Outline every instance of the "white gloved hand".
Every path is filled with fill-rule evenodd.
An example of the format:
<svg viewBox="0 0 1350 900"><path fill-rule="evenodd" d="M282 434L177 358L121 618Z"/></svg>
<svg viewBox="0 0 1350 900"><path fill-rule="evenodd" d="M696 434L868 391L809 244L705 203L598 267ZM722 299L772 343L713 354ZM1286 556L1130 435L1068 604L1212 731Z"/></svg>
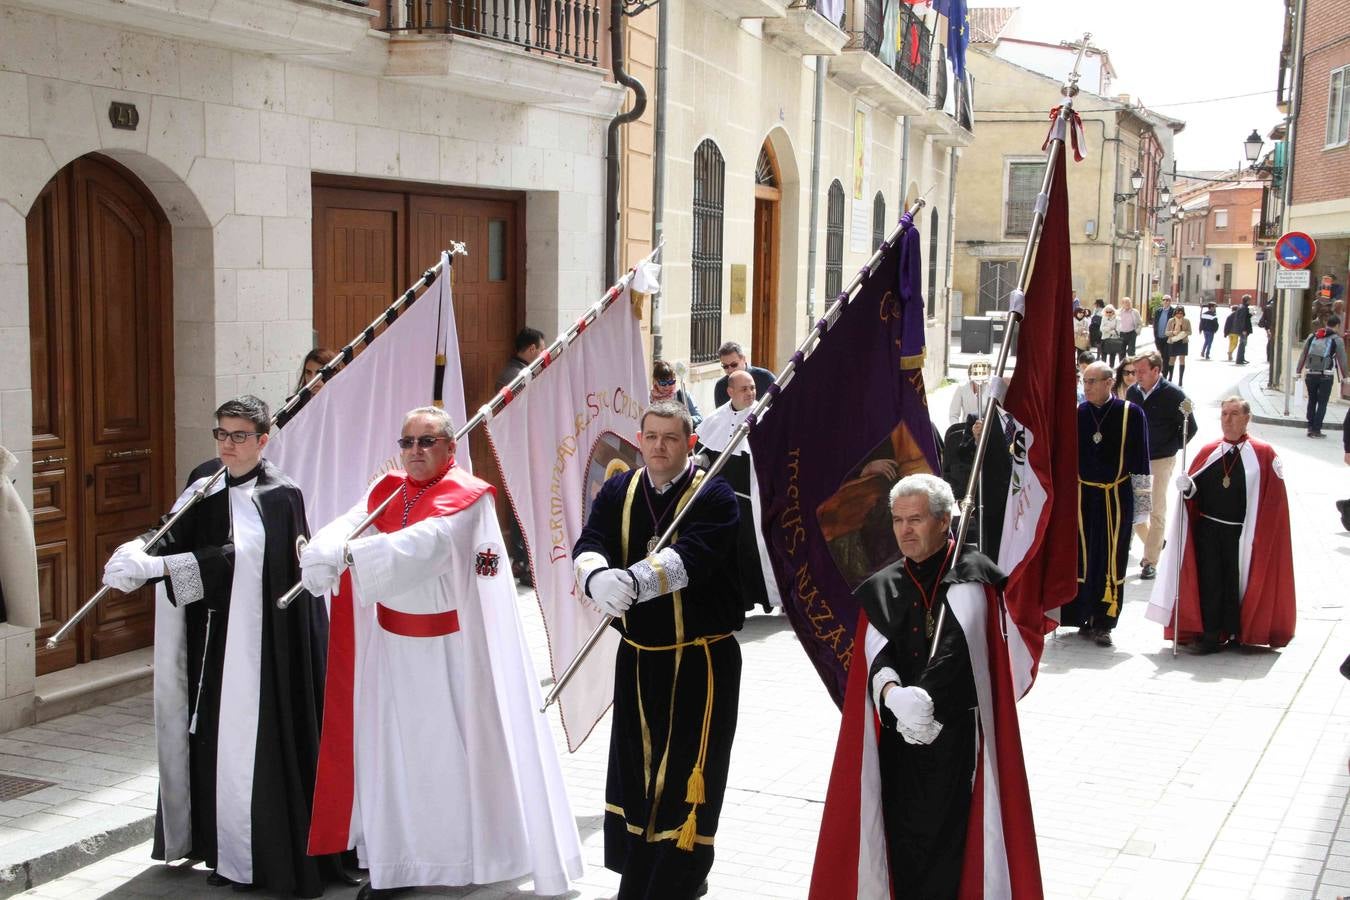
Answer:
<svg viewBox="0 0 1350 900"><path fill-rule="evenodd" d="M336 567L323 563L312 563L301 567L301 582L305 590L316 597L321 597L325 594L333 592L338 587L342 572Z"/></svg>
<svg viewBox="0 0 1350 900"><path fill-rule="evenodd" d="M610 568L593 574L587 585L587 594L605 614L615 617L620 617L630 608L636 597L636 589L631 578L624 569Z"/></svg>
<svg viewBox="0 0 1350 900"><path fill-rule="evenodd" d="M300 554L299 561L302 569L314 566L325 566L341 572L346 566L343 558L345 553L344 544L326 541L320 542L308 542Z"/></svg>
<svg viewBox="0 0 1350 900"><path fill-rule="evenodd" d="M931 725L934 720L934 708L930 695L921 688L913 686L906 687L894 687L887 691L884 700L886 706L896 718L898 730L916 732L920 729Z"/></svg>
<svg viewBox="0 0 1350 900"><path fill-rule="evenodd" d="M124 593L131 593L143 585L144 581L128 576L110 572L106 568L102 578L102 583L106 586Z"/></svg>
<svg viewBox="0 0 1350 900"><path fill-rule="evenodd" d="M1174 484L1177 489L1184 497L1188 498L1192 496L1195 490L1195 482L1188 474L1178 474L1174 480Z"/></svg>
<svg viewBox="0 0 1350 900"><path fill-rule="evenodd" d="M135 581L137 587L150 579L163 577L165 572L163 559L146 553L143 540L137 539L119 546L105 566L104 574L106 579L111 578L122 582Z"/></svg>

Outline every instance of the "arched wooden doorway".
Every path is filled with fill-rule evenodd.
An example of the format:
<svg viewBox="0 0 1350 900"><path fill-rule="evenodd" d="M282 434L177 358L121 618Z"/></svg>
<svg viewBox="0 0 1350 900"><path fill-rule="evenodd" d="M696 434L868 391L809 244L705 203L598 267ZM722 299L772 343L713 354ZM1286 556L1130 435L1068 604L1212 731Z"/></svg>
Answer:
<svg viewBox="0 0 1350 900"><path fill-rule="evenodd" d="M780 167L771 144L767 139L761 147L756 167L755 186L753 303L751 360L754 365L777 371L776 353L780 230L780 209L782 194Z"/></svg>
<svg viewBox="0 0 1350 900"><path fill-rule="evenodd" d="M33 436L33 502L39 572L41 625L37 633L37 674L41 674L150 645L153 638L153 592L147 587L129 595L113 592L57 649L45 650L44 640L98 588L104 562L116 546L153 526L173 499L172 388L171 229L159 205L134 175L107 157L90 155L71 162L46 185L27 216Z"/></svg>

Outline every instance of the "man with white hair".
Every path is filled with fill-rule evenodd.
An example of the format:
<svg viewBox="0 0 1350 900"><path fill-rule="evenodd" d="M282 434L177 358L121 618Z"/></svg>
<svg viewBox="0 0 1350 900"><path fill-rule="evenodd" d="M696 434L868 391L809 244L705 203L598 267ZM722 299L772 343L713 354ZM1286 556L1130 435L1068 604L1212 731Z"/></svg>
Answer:
<svg viewBox="0 0 1350 900"><path fill-rule="evenodd" d="M898 481L889 493L893 532L902 557L864 582L855 593L862 608L838 746L817 851L812 895L863 896L903 896L943 898L981 893L981 884L962 885L965 872L981 878L1003 866L1018 888L1039 877L1034 847L1012 847L1003 834L1033 832L1005 645L997 624L1005 575L986 557L967 545L959 554L949 531L955 502L950 486L931 474L912 474ZM879 801L886 847L870 846L866 823ZM998 790L971 791L978 766L987 778L991 765L998 768ZM967 827L973 815L986 824L967 848ZM836 872L846 881L827 886Z"/></svg>
<svg viewBox="0 0 1350 900"><path fill-rule="evenodd" d="M580 845L547 720L540 712L539 683L530 662L490 486L455 465L453 424L443 409L422 406L407 413L398 442L404 469L386 473L349 512L320 530L300 555L304 586L316 595L332 591L332 634L310 853L335 853L354 847L371 877L358 899L377 898L410 886L482 884L530 876L537 894L560 895L581 872ZM364 535L349 538L356 525L391 495L393 499Z"/></svg>
<svg viewBox="0 0 1350 900"><path fill-rule="evenodd" d="M1141 407L1113 396L1114 369L1103 361L1088 364L1083 375L1085 399L1078 407L1079 525L1078 595L1062 609L1061 624L1078 627L1080 636L1092 638L1100 647L1112 646L1111 632L1118 621L1132 533L1131 526L1149 521L1151 505L1151 482L1147 420Z"/></svg>

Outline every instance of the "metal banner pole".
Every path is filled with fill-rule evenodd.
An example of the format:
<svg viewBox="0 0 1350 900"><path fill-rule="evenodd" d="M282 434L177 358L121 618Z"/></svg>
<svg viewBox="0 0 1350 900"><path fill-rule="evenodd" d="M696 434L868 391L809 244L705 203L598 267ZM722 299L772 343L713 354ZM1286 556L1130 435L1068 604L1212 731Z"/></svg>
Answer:
<svg viewBox="0 0 1350 900"><path fill-rule="evenodd" d="M425 271L418 281L404 292L382 313L346 345L326 364L272 416L271 427L279 430L295 415L316 389L333 377L350 362L357 350L375 339L377 327L382 323L388 326L418 298L417 290L429 287L441 272L440 261ZM148 539L145 546L147 550L159 543L188 510L201 500L228 470L223 465ZM80 607L46 642L47 649L54 649L79 622L103 600L113 589L105 585ZM454 242L449 250L451 262L455 255L466 255L465 245L461 242Z"/></svg>

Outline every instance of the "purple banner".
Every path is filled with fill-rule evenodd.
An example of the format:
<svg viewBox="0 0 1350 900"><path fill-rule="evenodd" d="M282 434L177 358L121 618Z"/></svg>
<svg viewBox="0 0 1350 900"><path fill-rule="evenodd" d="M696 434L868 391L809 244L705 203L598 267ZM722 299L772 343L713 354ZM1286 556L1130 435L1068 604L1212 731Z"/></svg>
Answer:
<svg viewBox="0 0 1350 900"><path fill-rule="evenodd" d="M937 471L934 435L927 408L922 373L924 325L919 234L911 226L889 247L859 290L752 431L750 438L759 484L764 534L787 616L836 704L842 705L859 612L852 590L870 575L899 558L887 500L892 485L907 474Z"/></svg>

